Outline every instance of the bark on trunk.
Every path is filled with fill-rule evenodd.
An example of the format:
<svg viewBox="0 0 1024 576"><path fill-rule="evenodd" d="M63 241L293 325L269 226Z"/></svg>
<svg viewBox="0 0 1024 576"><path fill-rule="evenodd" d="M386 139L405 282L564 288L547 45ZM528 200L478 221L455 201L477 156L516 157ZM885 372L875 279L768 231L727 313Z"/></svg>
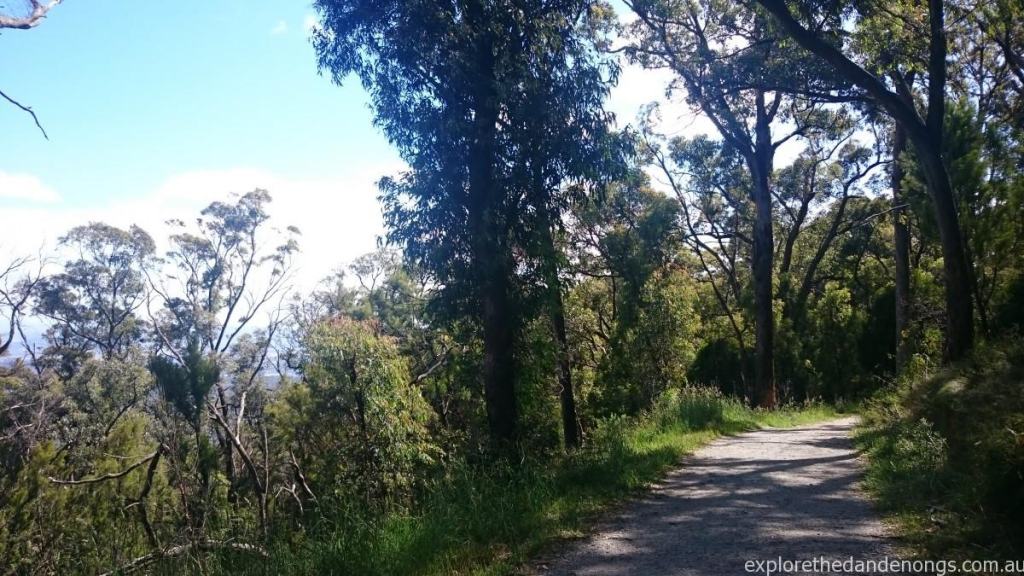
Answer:
<svg viewBox="0 0 1024 576"><path fill-rule="evenodd" d="M952 361L963 358L973 346L973 308L970 283L970 272L965 253L957 211L950 180L938 148L939 141L914 142L932 199L942 247L946 303L946 359Z"/></svg>
<svg viewBox="0 0 1024 576"><path fill-rule="evenodd" d="M928 137L927 142L915 142L929 185L935 209L943 251L944 273L946 284L947 322L946 355L948 360L956 360L965 356L973 346L973 309L971 283L972 273L959 221L957 204L942 154L942 143L945 137L944 131L947 43L944 14L944 0L928 0L930 25L928 107L926 121Z"/></svg>
<svg viewBox="0 0 1024 576"><path fill-rule="evenodd" d="M535 158L535 165L534 185L540 217L540 230L544 256L543 273L548 292L548 310L557 345L559 391L563 428L564 442L566 449L574 449L580 447L582 433L575 402L572 375L570 350L568 345L562 288L558 266L558 254L554 241L554 233L548 197L540 170L540 158Z"/></svg>
<svg viewBox="0 0 1024 576"><path fill-rule="evenodd" d="M515 380L514 337L515 325L509 284L510 258L500 215L501 200L494 174L496 151L496 126L498 115L493 42L485 36L479 41L476 66L478 81L474 101L473 137L469 156L469 217L472 237L474 264L479 284L484 351L483 368L483 385L490 432L493 440L501 446L514 442L517 431L517 410L514 387ZM474 14L481 20L483 14Z"/></svg>
<svg viewBox="0 0 1024 576"><path fill-rule="evenodd" d="M895 128L892 152L893 165L891 175L894 235L895 300L896 366L899 371L905 366L908 359L908 350L905 335L909 320L910 306L910 242L907 222L907 211L901 207L903 203L902 183L904 172L901 163L901 158L906 148L907 142L905 130L897 123Z"/></svg>
<svg viewBox="0 0 1024 576"><path fill-rule="evenodd" d="M753 235L753 269L755 300L755 332L756 336L755 383L755 400L757 407L772 408L778 403L774 375L774 320L772 288L774 242L773 238L772 205L770 186L773 150L770 131L770 122L766 114L763 93L757 92L757 105L756 138L752 170L754 180L752 193L756 214Z"/></svg>
<svg viewBox="0 0 1024 576"><path fill-rule="evenodd" d="M560 283L557 278L552 288L551 317L558 346L558 353L560 396L565 448L574 449L580 447L582 432L580 422L578 417L574 395L574 389L572 377L570 352L567 339L564 306Z"/></svg>
<svg viewBox="0 0 1024 576"><path fill-rule="evenodd" d="M848 189L844 189L842 198L839 202L834 215L822 241L818 246L808 265L803 277L800 287L794 301L795 312L794 316L795 324L798 328L802 328L806 319L806 306L815 283L817 271L832 244L839 233L840 226L843 220L849 201Z"/></svg>
<svg viewBox="0 0 1024 576"><path fill-rule="evenodd" d="M929 62L928 113L924 121L912 104L908 86L901 89L904 94L893 93L880 79L857 64L821 36L809 30L797 21L784 0L756 0L759 4L772 13L787 32L799 45L822 58L849 80L862 88L892 116L904 129L917 154L936 213L943 255L947 313L946 360L955 360L964 356L973 346L973 309L969 269L951 183L942 158L943 124L946 76L946 38L944 28L944 0L929 0Z"/></svg>

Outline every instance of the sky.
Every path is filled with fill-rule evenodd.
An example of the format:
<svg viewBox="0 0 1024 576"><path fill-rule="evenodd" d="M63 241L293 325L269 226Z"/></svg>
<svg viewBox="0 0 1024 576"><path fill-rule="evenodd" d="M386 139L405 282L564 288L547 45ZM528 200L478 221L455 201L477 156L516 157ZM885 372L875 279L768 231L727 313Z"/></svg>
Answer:
<svg viewBox="0 0 1024 576"><path fill-rule="evenodd" d="M297 226L302 232L296 287L302 291L359 255L373 250L383 229L375 182L402 169L401 158L373 125L367 94L353 77L340 87L318 73L315 53L308 38L316 16L307 1L215 0L182 2L64 0L37 29L0 33L0 90L35 109L50 138L45 140L28 115L0 101L0 259L54 249L58 237L72 227L96 220L124 227L137 223L160 240L168 218L192 219L210 202L261 187L274 196L270 211L274 226ZM628 67L608 102L622 123L633 120L642 104L662 97L669 75ZM18 4L20 0L0 0L0 7ZM678 123L682 130L692 129L692 120Z"/></svg>

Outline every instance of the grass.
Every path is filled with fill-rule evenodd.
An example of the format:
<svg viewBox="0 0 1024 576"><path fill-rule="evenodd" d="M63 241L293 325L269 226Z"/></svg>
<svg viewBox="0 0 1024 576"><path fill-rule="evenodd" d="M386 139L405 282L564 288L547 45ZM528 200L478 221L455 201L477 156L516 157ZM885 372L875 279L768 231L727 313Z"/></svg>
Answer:
<svg viewBox="0 0 1024 576"><path fill-rule="evenodd" d="M514 573L530 560L559 541L584 534L599 514L650 485L679 463L681 458L720 436L768 426L783 427L823 420L835 416L833 409L818 405L767 412L749 409L738 402L704 390L689 390L663 397L651 411L638 418L616 418L603 421L591 435L587 448L573 455L535 461L527 460L514 467L497 463L484 466L452 465L445 476L437 481L415 513L390 515L375 522L336 523L337 529L314 531L300 547L276 550L265 572L277 574L454 575L500 575Z"/></svg>
<svg viewBox="0 0 1024 576"><path fill-rule="evenodd" d="M865 420L855 439L868 456L869 464L865 484L882 510L900 533L910 556L961 559L1004 559L1018 557L1024 548L1024 528L1019 521L1024 513L1024 410L1024 342L1014 341L981 346L970 360L943 370L921 371L882 392L865 405Z"/></svg>

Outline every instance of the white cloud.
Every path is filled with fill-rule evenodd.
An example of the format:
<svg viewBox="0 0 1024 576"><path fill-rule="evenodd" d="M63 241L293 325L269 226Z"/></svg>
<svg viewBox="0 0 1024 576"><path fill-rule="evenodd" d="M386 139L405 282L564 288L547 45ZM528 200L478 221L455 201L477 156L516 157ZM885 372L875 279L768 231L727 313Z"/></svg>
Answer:
<svg viewBox="0 0 1024 576"><path fill-rule="evenodd" d="M135 224L149 232L162 248L170 228L165 224L168 219L194 220L202 209L214 201L230 201L233 194L241 194L259 187L268 190L273 199L268 208L271 225L280 229L293 225L300 229L300 253L296 258L295 288L305 292L338 267L375 248L377 237L384 232L381 210L377 199L376 181L382 176L395 173L404 167L399 162L367 166L359 172L324 178L290 178L257 168L190 171L172 176L147 194L126 200L99 200L83 208L58 204L44 207L20 206L4 209L0 214L0 251L4 254L36 254L41 246L54 247L58 238L74 226L100 220L122 228Z"/></svg>
<svg viewBox="0 0 1024 576"><path fill-rule="evenodd" d="M293 225L299 228L301 253L296 262L298 267L296 284L307 290L333 270L360 255L374 249L377 237L384 232L381 210L377 198L376 181L382 176L394 173L403 168L400 164L368 166L360 172L334 178L314 179L290 179L257 169L239 169L187 172L168 179L145 203L165 207L168 213L183 214L187 217L195 217L201 209L213 201L226 199L229 193L243 193L258 188L268 189L273 198L269 209L272 225L282 228Z"/></svg>
<svg viewBox="0 0 1024 576"><path fill-rule="evenodd" d="M271 36L277 36L285 34L288 30L288 25L286 21L280 19L276 24L270 31Z"/></svg>
<svg viewBox="0 0 1024 576"><path fill-rule="evenodd" d="M0 171L0 199L7 199L52 204L60 201L60 196L54 191L42 183L40 179L33 175L27 174L16 174Z"/></svg>
<svg viewBox="0 0 1024 576"><path fill-rule="evenodd" d="M304 30L308 33L313 32L319 25L319 20L316 15L312 14L307 14L304 19L303 24Z"/></svg>
<svg viewBox="0 0 1024 576"><path fill-rule="evenodd" d="M617 123L620 127L630 124L637 125L638 115L642 108L653 102L658 102L657 116L653 118L654 129L669 137L681 136L692 137L702 133L717 137L718 133L714 125L707 117L691 108L685 101L685 91L677 88L669 95L669 87L678 76L668 68L648 69L636 64L627 63L623 57L621 70L617 85L611 90L607 105L609 110L616 114ZM638 18L631 9L619 0L612 0L620 24L626 27ZM613 45L617 48L624 46L630 41L624 36L620 36Z"/></svg>

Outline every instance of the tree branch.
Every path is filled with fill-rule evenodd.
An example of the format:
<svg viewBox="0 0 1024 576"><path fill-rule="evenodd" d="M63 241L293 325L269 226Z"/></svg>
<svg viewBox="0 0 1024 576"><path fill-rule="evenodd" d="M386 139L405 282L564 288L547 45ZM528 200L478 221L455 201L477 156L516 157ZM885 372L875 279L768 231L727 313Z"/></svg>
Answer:
<svg viewBox="0 0 1024 576"><path fill-rule="evenodd" d="M60 4L64 0L53 0L48 3L43 3L36 0L30 0L30 4L32 11L28 15L20 17L0 15L0 29L4 28L13 29L30 29L39 25L51 9Z"/></svg>
<svg viewBox="0 0 1024 576"><path fill-rule="evenodd" d="M123 477L139 467L155 458L159 455L161 450L159 449L149 455L119 472L115 473L109 473L98 477L75 480L70 480L58 479L48 476L48 480L53 483L63 485L79 485L92 484Z"/></svg>
<svg viewBox="0 0 1024 576"><path fill-rule="evenodd" d="M30 115L33 119L35 124L42 134L45 139L49 140L47 133L41 124L36 114L31 107L22 104L0 90L0 96L12 104Z"/></svg>

